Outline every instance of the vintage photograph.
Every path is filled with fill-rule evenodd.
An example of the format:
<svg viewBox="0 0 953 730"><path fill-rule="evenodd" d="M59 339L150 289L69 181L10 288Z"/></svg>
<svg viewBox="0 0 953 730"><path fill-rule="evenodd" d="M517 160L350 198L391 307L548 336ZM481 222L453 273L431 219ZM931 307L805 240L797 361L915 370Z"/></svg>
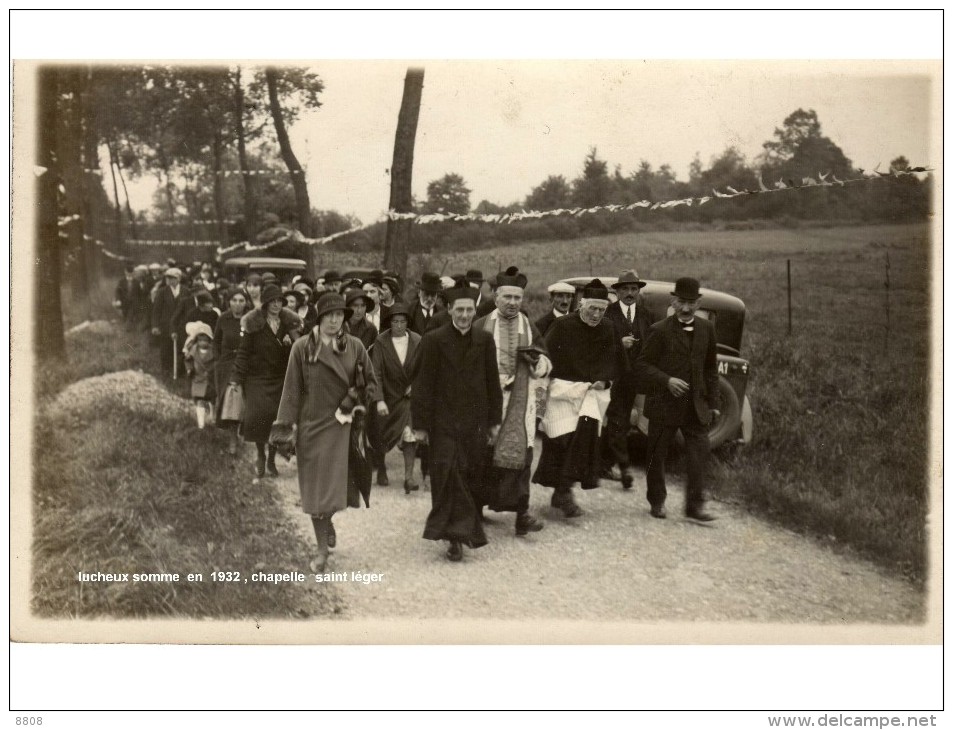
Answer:
<svg viewBox="0 0 953 730"><path fill-rule="evenodd" d="M941 65L939 61L464 60L274 60L268 61L13 61L12 433L29 433L30 448L12 466L12 639L27 642L481 644L936 643L940 641L941 415L938 411L940 314Z"/></svg>

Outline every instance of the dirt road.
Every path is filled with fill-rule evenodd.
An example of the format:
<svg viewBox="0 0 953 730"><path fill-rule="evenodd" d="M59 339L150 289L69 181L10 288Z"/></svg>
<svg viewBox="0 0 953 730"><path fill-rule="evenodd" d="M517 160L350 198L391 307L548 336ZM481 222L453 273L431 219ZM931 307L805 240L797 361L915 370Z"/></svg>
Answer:
<svg viewBox="0 0 953 730"><path fill-rule="evenodd" d="M394 486L373 488L370 509L348 510L334 518L339 544L332 554L327 570L346 573L348 580L332 584L346 602L342 617L353 619L574 619L647 622L668 621L913 624L923 621L925 595L912 585L861 559L839 554L816 541L769 524L732 505L711 503L711 509L720 519L703 525L682 518L683 489L675 479L669 490L668 520L651 519L644 496L644 477L640 474L634 489L626 493L617 482L604 481L599 489L575 494L586 515L569 521L548 506L550 490L533 485L531 510L545 521L545 530L519 539L513 533L513 514L487 511L489 545L477 550L466 549L462 563L449 563L444 556L446 544L423 540L420 535L431 504L428 490L405 495L400 485L402 472L395 459L387 461ZM311 546L315 545L309 518L300 511L294 461L279 467L283 475L272 481ZM353 572L383 576L380 582L355 581Z"/></svg>

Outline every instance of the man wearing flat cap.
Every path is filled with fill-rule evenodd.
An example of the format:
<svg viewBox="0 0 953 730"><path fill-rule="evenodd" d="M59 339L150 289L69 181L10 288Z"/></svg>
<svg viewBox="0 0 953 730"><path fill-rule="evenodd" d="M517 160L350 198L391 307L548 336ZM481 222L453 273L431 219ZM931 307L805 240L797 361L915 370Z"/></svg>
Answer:
<svg viewBox="0 0 953 730"><path fill-rule="evenodd" d="M168 268L164 275L165 285L157 291L151 312L152 335L157 338L160 350L160 361L163 373L168 376L172 375L175 356L175 350L173 316L180 301L189 296L189 292L181 284L182 272L177 268Z"/></svg>
<svg viewBox="0 0 953 730"><path fill-rule="evenodd" d="M661 519L666 517L665 461L669 445L677 430L683 433L687 462L687 479L685 514L691 519L705 522L716 519L705 511L705 478L709 448L708 429L713 420L719 416L720 398L718 382L716 340L714 326L706 319L696 316L701 296L699 281L688 276L677 280L672 296L673 315L652 326L649 337L636 363L637 374L648 386L645 415L649 422L647 449L647 496L652 516Z"/></svg>
<svg viewBox="0 0 953 730"><path fill-rule="evenodd" d="M481 497L477 499L496 511L511 511L516 513L515 530L517 537L543 529L543 524L529 514L530 480L536 424L536 385L550 373L551 365L538 330L521 310L527 279L515 266L498 275L498 286L494 311L476 321L474 327L490 334L494 340L500 384L503 395L503 418L499 436L490 453Z"/></svg>
<svg viewBox="0 0 953 730"><path fill-rule="evenodd" d="M486 445L495 442L502 416L502 396L498 373L495 342L490 334L472 326L475 314L475 290L468 286L461 286L447 291L451 322L423 336L418 349L418 363L411 391L411 419L418 442L429 443L432 508L427 519L423 537L432 540L449 540L450 546L446 557L455 563L463 558L463 544L476 549L488 543L470 485L478 486L484 477Z"/></svg>
<svg viewBox="0 0 953 730"><path fill-rule="evenodd" d="M555 320L568 314L570 309L575 292L575 288L570 284L563 282L557 282L551 285L546 289L549 293L551 302L551 307L549 312L536 321L536 326L544 337Z"/></svg>
<svg viewBox="0 0 953 730"><path fill-rule="evenodd" d="M593 279L584 287L578 311L555 320L544 339L552 364L551 379L546 408L540 425L544 435L542 453L533 481L554 489L551 505L560 508L566 517L578 517L584 513L573 498L572 485L579 481L584 490L599 487L599 436L609 402L609 388L618 375L618 355L612 326L603 318L608 304L608 290L599 279Z"/></svg>
<svg viewBox="0 0 953 730"><path fill-rule="evenodd" d="M627 435L630 429L630 416L636 395L645 390L640 385L634 369L634 365L648 336L654 319L643 304L640 292L647 283L640 278L635 270L626 270L612 286L619 298L607 308L606 319L613 326L620 358L619 367L620 376L613 384L605 429L602 436L603 475L620 482L625 490L632 489L635 473L630 464Z"/></svg>

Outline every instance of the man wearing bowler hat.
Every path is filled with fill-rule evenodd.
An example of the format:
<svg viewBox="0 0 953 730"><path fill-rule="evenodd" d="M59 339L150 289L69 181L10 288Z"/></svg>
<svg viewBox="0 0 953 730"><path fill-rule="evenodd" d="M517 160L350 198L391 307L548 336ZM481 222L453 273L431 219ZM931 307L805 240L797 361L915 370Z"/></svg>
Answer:
<svg viewBox="0 0 953 730"><path fill-rule="evenodd" d="M437 295L442 289L440 277L432 272L423 272L418 287L417 299L409 304L410 312L409 330L422 335L427 331L428 325L433 316L443 308L437 303Z"/></svg>
<svg viewBox="0 0 953 730"><path fill-rule="evenodd" d="M633 487L634 473L629 460L627 437L630 427L630 416L636 395L645 389L640 385L634 369L634 365L649 334L654 319L643 304L640 292L646 284L633 268L623 272L612 286L619 299L607 307L605 318L614 328L619 358L619 378L612 384L610 404L606 416L607 423L601 438L601 451L605 477L621 482L624 489L629 490Z"/></svg>
<svg viewBox="0 0 953 730"><path fill-rule="evenodd" d="M485 281L482 271L475 269L471 269L466 272L465 276L466 280L471 287L477 290L478 294L476 301L476 317L481 318L493 312L496 307L495 302L483 296L482 288Z"/></svg>
<svg viewBox="0 0 953 730"><path fill-rule="evenodd" d="M715 329L709 321L695 315L701 297L699 281L689 276L677 280L672 296L673 315L652 326L649 337L636 363L636 374L647 384L648 394L644 415L649 419L647 450L647 496L652 517L662 519L666 517L665 461L669 444L677 430L682 430L687 460L687 479L685 514L690 519L706 522L716 519L705 511L705 477L709 447L708 432L711 422L720 415Z"/></svg>

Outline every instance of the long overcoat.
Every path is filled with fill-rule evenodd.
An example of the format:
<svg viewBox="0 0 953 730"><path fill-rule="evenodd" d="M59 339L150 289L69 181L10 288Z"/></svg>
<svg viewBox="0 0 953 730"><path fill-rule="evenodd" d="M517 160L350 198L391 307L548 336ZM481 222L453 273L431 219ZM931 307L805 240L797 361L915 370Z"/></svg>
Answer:
<svg viewBox="0 0 953 730"><path fill-rule="evenodd" d="M279 328L277 334L271 330L261 309L256 309L244 315L241 320L241 341L236 358L231 380L244 386L245 406L242 433L245 441L262 443L268 441L271 427L277 413L291 346L301 333L301 319L290 310L282 309L279 314Z"/></svg>
<svg viewBox="0 0 953 730"><path fill-rule="evenodd" d="M338 352L320 342L313 329L311 334L299 339L292 347L284 380L276 422L285 425L297 424L296 450L302 510L311 515L328 514L345 509L348 505L348 462L352 423L340 423L334 414L354 383L357 366L362 364L366 382L366 401L379 400L379 384L366 349L358 338L347 334L344 352Z"/></svg>
<svg viewBox="0 0 953 730"><path fill-rule="evenodd" d="M381 441L385 453L398 444L405 427L411 425L410 406L410 391L418 348L421 336L416 333L408 331L408 347L405 361L401 363L394 346L389 328L379 335L370 352L372 363L381 385L382 397L388 408L390 414L385 418L376 417Z"/></svg>

